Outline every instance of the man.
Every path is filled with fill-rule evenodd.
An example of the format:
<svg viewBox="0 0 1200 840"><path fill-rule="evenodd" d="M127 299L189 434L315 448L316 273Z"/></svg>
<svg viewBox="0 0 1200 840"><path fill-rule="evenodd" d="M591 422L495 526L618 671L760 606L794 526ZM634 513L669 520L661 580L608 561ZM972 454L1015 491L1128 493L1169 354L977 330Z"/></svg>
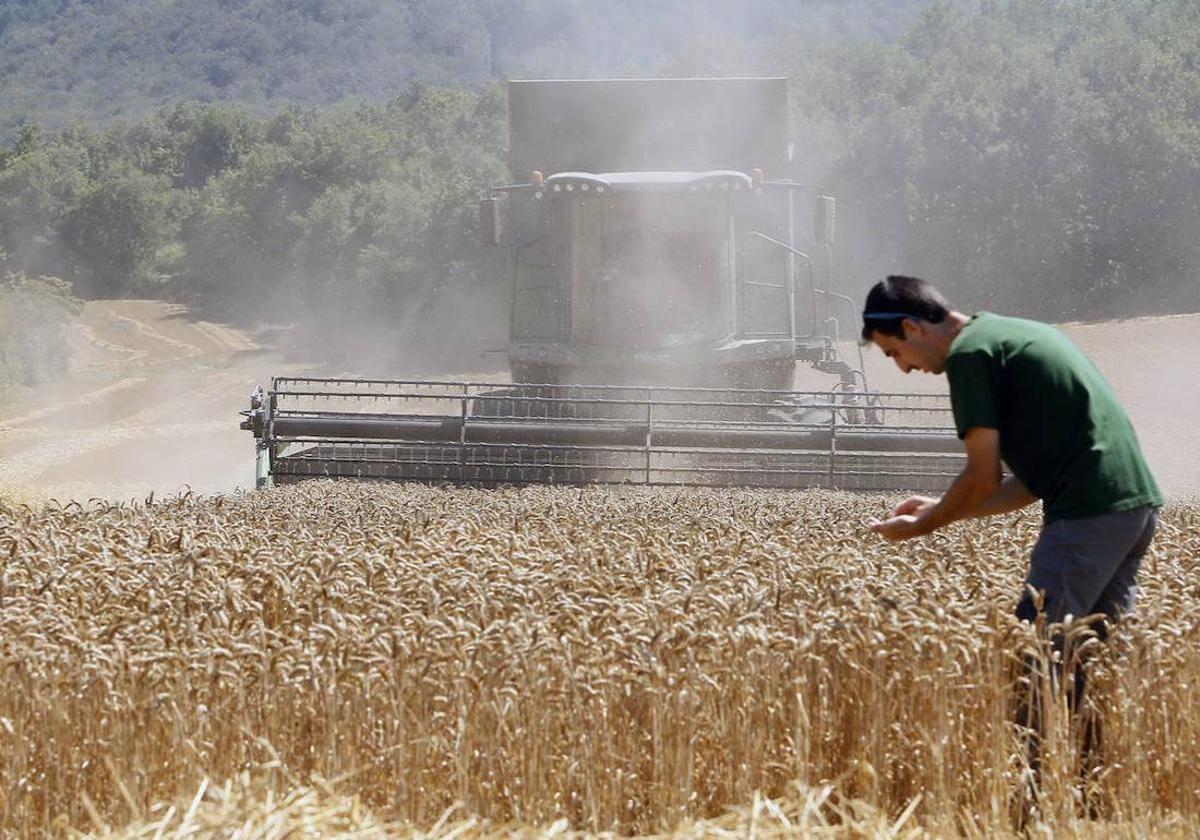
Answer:
<svg viewBox="0 0 1200 840"><path fill-rule="evenodd" d="M966 448L967 463L941 499L914 495L897 505L888 519L869 523L872 530L891 541L923 536L954 521L1013 511L1041 499L1044 506L1043 528L1032 553L1025 594L1017 608L1018 617L1032 621L1038 610L1029 589L1043 592L1045 615L1051 623L1101 612L1112 619L1133 608L1138 567L1152 540L1162 496L1145 462L1131 424L1107 383L1087 358L1057 330L1045 324L983 312L969 318L953 309L932 285L915 277L891 276L872 287L864 308L862 338L873 342L907 374L914 369L947 376L956 429ZM1002 460L1012 473L1002 478Z"/></svg>

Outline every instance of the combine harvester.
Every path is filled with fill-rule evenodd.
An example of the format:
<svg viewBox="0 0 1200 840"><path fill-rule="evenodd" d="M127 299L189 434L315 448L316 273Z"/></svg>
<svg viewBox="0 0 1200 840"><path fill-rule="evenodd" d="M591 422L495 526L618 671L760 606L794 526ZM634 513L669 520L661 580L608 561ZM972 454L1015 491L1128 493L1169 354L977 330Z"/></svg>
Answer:
<svg viewBox="0 0 1200 840"><path fill-rule="evenodd" d="M258 487L322 477L476 484L595 483L935 490L944 488L962 465L961 446L950 428L947 397L871 392L861 365L853 368L838 353L841 324L856 338L858 307L832 288L835 200L791 180L767 177L789 169L786 78L721 79L510 81L510 169L527 180L497 187L480 203L480 233L485 245L500 246L500 198L508 198L504 240L510 258L511 312L509 356L512 384L275 377L268 392L256 391L242 426L257 438ZM832 378L826 390L794 391L798 361ZM813 230L810 243L796 238L800 227Z"/></svg>

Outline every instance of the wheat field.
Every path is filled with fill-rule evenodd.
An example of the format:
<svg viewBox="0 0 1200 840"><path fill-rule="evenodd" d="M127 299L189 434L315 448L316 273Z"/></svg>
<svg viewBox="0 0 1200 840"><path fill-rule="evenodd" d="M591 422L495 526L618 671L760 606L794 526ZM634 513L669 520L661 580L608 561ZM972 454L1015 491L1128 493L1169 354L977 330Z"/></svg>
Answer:
<svg viewBox="0 0 1200 840"><path fill-rule="evenodd" d="M1088 661L1088 709L1103 733L1096 766L1084 774L1079 720L1045 678L1053 652L1040 633L1010 617L1038 523L1037 511L953 527L927 539L897 546L878 539L863 526L888 500L850 494L629 488L475 490L314 482L294 488L210 498L185 496L144 504L0 505L0 834L141 837L425 836L675 835L988 836L1013 832L1015 801L1034 832L1097 836L1192 835L1200 831L1200 504L1169 505L1142 573L1140 612L1101 647L1082 622L1067 627L1069 661ZM1013 724L1014 703L1030 673L1042 690L1043 741L1039 794L1030 806L1026 734Z"/></svg>

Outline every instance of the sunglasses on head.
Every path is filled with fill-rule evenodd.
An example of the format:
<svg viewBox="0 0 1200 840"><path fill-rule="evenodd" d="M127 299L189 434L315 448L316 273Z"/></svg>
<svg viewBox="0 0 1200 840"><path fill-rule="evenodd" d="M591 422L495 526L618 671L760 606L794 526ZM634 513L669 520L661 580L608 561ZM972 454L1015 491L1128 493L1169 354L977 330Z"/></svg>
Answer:
<svg viewBox="0 0 1200 840"><path fill-rule="evenodd" d="M917 318L910 313L888 312L864 312L862 316L864 320L872 319L877 320L884 320L902 318Z"/></svg>

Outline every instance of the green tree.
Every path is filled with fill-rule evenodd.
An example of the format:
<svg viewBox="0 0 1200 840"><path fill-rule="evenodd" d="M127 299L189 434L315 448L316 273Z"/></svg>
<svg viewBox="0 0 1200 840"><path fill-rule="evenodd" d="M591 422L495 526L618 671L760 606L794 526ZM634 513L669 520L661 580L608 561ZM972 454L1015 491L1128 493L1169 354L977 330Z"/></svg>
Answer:
<svg viewBox="0 0 1200 840"><path fill-rule="evenodd" d="M7 253L7 266L30 273L70 277L73 270L69 255L61 240L60 227L65 215L87 185L88 154L82 149L59 141L36 146L26 145L10 154L0 173L0 249Z"/></svg>
<svg viewBox="0 0 1200 840"><path fill-rule="evenodd" d="M848 45L804 58L795 68L802 86L796 108L807 139L827 143L815 169L844 197L846 231L853 239L849 270L866 278L898 269L938 277L966 306L1013 305L1048 318L1081 317L1186 305L1200 261L1195 225L1200 171L1195 114L1200 113L1200 75L1192 60L1200 33L1197 7L1181 2L1044 3L1036 0L986 4L973 14L945 3L933 5L896 46Z"/></svg>
<svg viewBox="0 0 1200 840"><path fill-rule="evenodd" d="M62 239L72 252L79 269L76 276L76 289L87 296L106 297L145 292L164 279L159 271L159 259L173 240L177 223L173 218L170 185L166 179L123 168L86 187L70 211L63 217Z"/></svg>

